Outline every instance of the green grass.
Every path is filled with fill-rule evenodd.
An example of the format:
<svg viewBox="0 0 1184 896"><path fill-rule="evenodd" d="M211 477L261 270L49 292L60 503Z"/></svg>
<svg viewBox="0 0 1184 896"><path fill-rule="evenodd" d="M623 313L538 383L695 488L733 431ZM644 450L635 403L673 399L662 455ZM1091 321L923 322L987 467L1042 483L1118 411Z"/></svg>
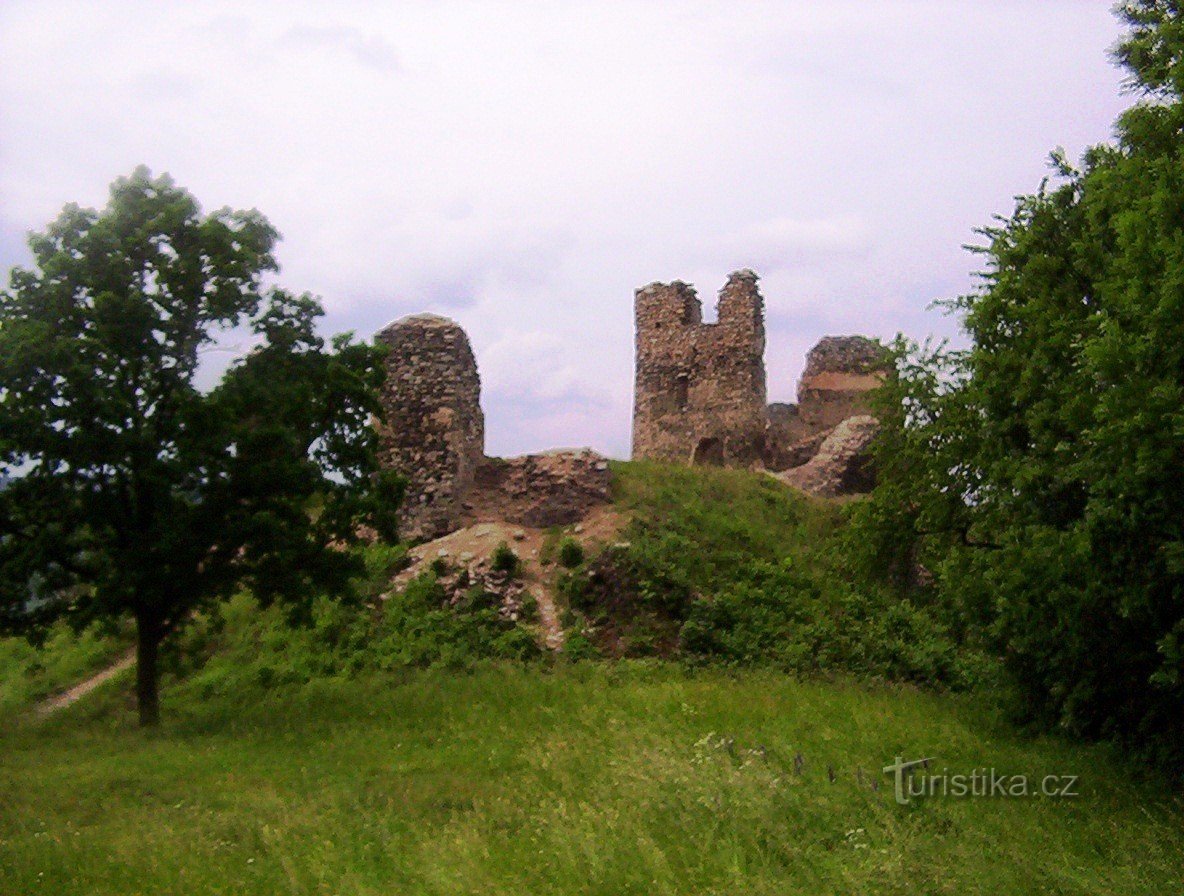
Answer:
<svg viewBox="0 0 1184 896"><path fill-rule="evenodd" d="M691 662L770 666L799 674L838 673L964 688L994 677L994 662L960 641L943 608L924 605L922 595L900 593L851 569L843 539L845 512L836 504L808 498L768 476L747 471L691 468L651 463L619 463L613 466L615 502L632 514L622 542L560 577L560 592L572 614L569 646L579 655L678 657Z"/></svg>
<svg viewBox="0 0 1184 896"><path fill-rule="evenodd" d="M737 470L688 467L647 462L613 463L614 503L636 515L627 537L642 540L697 589L709 590L730 584L750 569L755 561L776 562L791 555L802 569L820 570L828 567L828 550L842 514L836 505L808 498L766 475Z"/></svg>
<svg viewBox="0 0 1184 896"><path fill-rule="evenodd" d="M689 673L667 663L558 666L491 666L464 673L433 669L359 678L338 676L231 697L202 697L195 685L174 684L166 694L166 726L154 735L134 730L127 681L39 727L25 726L0 735L0 890L11 893L631 894L1175 893L1184 885L1184 808L1151 780L1141 780L1104 750L1021 738L986 712L975 698L845 682L803 682L768 671ZM1077 799L931 798L900 807L881 768L895 757L934 756L953 772L990 766L1007 773L1080 775Z"/></svg>
<svg viewBox="0 0 1184 896"><path fill-rule="evenodd" d="M278 608L260 611L246 594L197 619L166 655L160 731L139 732L127 673L48 721L18 716L36 697L83 677L120 651L126 640L56 631L41 655L15 641L0 640L0 893L591 894L1162 894L1184 892L1184 801L1170 787L1107 749L1024 737L1002 721L989 693L949 694L871 680L877 676L950 680L970 656L924 608L850 580L835 555L843 513L756 474L616 463L615 499L634 515L618 559L589 579L602 557L573 558L570 581L601 582L587 613L613 608L642 620L619 636L643 650L655 631L687 661L573 662L540 657L529 629L508 623L484 603L446 608L430 575L386 602L375 602L405 553L399 546L368 550L367 605L353 609L319 601L310 627L289 630ZM936 756L933 771L1079 776L1076 799L928 797L898 806L883 767L897 757ZM617 607L605 582L627 584ZM548 547L558 557L563 535L556 529Z"/></svg>
<svg viewBox="0 0 1184 896"><path fill-rule="evenodd" d="M64 624L57 624L50 631L44 645L40 648L19 637L0 638L0 721L27 710L32 703L64 690L107 666L133 645L130 628L107 633L94 626L80 633L73 632Z"/></svg>

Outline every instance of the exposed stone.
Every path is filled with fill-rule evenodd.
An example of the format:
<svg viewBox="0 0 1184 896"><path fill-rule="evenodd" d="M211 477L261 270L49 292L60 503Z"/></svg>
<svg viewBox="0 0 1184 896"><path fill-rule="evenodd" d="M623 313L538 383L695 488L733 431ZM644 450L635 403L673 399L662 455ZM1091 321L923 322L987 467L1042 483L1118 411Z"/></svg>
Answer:
<svg viewBox="0 0 1184 896"><path fill-rule="evenodd" d="M767 406L767 425L763 458L766 469L778 471L804 463L816 450L821 441L820 433L815 432L802 420L796 404L774 403ZM811 446L808 452L803 455L802 447Z"/></svg>
<svg viewBox="0 0 1184 896"><path fill-rule="evenodd" d="M843 420L826 437L815 455L805 464L778 474L783 481L813 495L825 497L866 493L874 486L874 472L868 450L879 429L879 424L875 417L860 415Z"/></svg>
<svg viewBox="0 0 1184 896"><path fill-rule="evenodd" d="M849 417L869 414L868 393L882 384L885 373L885 351L879 343L861 336L826 336L807 353L806 366L798 385L798 411L801 422L815 432L833 427Z"/></svg>
<svg viewBox="0 0 1184 896"><path fill-rule="evenodd" d="M636 341L636 371L633 424L633 457L726 466L752 466L759 463L764 449L766 422L765 338L763 302L754 272L744 270L733 273L719 294L717 323L703 323L701 304L693 288L681 282L651 284L635 291Z"/></svg>
<svg viewBox="0 0 1184 896"><path fill-rule="evenodd" d="M769 469L788 469L800 466L806 463L816 455L827 437L832 433L834 427L822 430L799 440L781 449L779 457L784 461L784 466L777 468L770 466Z"/></svg>
<svg viewBox="0 0 1184 896"><path fill-rule="evenodd" d="M591 507L610 502L610 474L606 458L589 449L555 451L505 459L487 459L478 470L473 494L474 514L494 516L515 524L537 528L574 523L584 518Z"/></svg>
<svg viewBox="0 0 1184 896"><path fill-rule="evenodd" d="M465 332L451 320L431 314L418 314L399 320L380 331L375 339L389 348L386 364L386 385L382 398L387 420L381 430L384 464L407 478L406 497L400 509L401 536L413 539L432 538L457 528L463 512L463 502L484 454L484 421L479 402L480 380L470 344Z"/></svg>
<svg viewBox="0 0 1184 896"><path fill-rule="evenodd" d="M764 307L754 272L744 270L733 273L720 294L717 324L703 323L701 303L692 287L680 281L651 284L635 291L636 341L636 371L633 425L633 458L766 469L777 472L802 465L813 457L828 433L846 418L869 413L867 393L881 384L885 373L883 347L864 336L825 337L810 352L798 389L798 402L766 404Z"/></svg>

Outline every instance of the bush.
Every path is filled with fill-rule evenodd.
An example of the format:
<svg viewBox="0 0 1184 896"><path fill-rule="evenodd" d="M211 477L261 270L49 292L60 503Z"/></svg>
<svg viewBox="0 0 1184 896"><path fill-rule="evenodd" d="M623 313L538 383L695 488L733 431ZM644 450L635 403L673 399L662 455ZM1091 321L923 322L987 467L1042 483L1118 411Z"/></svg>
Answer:
<svg viewBox="0 0 1184 896"><path fill-rule="evenodd" d="M584 563L585 553L583 546L573 538L567 537L560 542L558 553L558 560L561 566L568 569L573 569Z"/></svg>
<svg viewBox="0 0 1184 896"><path fill-rule="evenodd" d="M505 542L501 542L495 549L492 556L492 568L497 571L503 572L515 577L520 571L520 559L510 546Z"/></svg>
<svg viewBox="0 0 1184 896"><path fill-rule="evenodd" d="M757 564L749 575L712 597L695 600L680 633L680 646L688 655L702 660L713 659L742 665L769 664L794 672L853 672L896 680L965 685L968 677L956 645L942 625L923 610L884 591L858 589L836 578L806 575L785 564Z"/></svg>

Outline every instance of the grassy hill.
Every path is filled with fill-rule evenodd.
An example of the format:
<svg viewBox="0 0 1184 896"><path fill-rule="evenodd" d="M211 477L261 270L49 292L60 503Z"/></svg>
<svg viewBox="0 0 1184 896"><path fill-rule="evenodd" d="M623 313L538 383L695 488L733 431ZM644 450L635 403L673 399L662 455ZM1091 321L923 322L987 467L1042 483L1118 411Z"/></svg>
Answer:
<svg viewBox="0 0 1184 896"><path fill-rule="evenodd" d="M129 681L115 681L50 719L34 721L19 713L36 697L120 652L121 636L59 634L41 656L14 642L0 642L0 893L450 893L1173 893L1184 887L1184 807L1178 793L1107 749L1025 737L999 717L988 694L990 666L944 627L935 608L860 585L843 569L841 511L802 499L765 476L628 464L616 468L617 504L633 519L616 544L560 571L572 657L558 660L537 651L527 628L505 624L480 599L451 610L439 607L429 578L369 610L320 606L313 626L293 632L242 596L218 616L198 619L170 661L161 731L135 730ZM983 771L1028 777L1035 796L925 796L898 805L886 767L896 758L936 757L924 774ZM379 594L403 552L374 548L369 593ZM1038 792L1046 776L1074 776L1073 797L1051 797Z"/></svg>

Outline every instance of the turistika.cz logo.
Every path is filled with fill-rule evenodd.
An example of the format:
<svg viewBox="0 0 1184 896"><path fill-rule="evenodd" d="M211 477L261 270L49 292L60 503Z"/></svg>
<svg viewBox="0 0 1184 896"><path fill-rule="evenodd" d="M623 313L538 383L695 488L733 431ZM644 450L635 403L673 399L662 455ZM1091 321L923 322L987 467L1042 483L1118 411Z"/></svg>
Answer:
<svg viewBox="0 0 1184 896"><path fill-rule="evenodd" d="M900 804L908 804L913 798L934 797L977 798L1077 798L1078 775L1045 775L1037 778L1022 774L999 773L995 768L975 769L969 773L951 773L947 768L935 773L927 773L934 757L908 761L897 755L893 764L884 767L884 773L893 775L895 800Z"/></svg>

